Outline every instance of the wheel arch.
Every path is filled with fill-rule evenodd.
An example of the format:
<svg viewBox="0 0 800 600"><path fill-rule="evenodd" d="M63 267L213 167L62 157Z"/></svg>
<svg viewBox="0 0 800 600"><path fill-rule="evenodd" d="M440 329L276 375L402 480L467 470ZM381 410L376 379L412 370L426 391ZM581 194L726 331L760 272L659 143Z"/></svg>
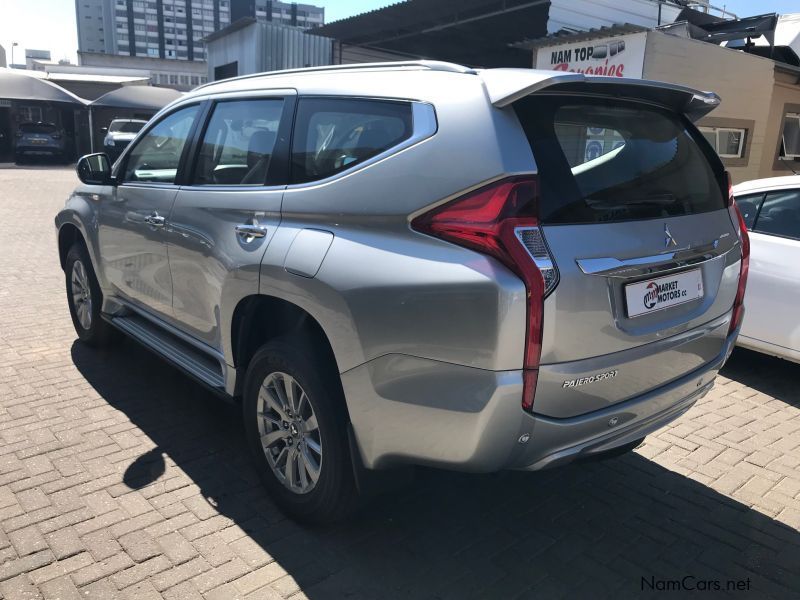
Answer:
<svg viewBox="0 0 800 600"><path fill-rule="evenodd" d="M74 243L80 242L87 246L86 241L82 233L78 227L72 223L66 223L58 229L58 248L60 265L63 271L66 265L66 258L67 254Z"/></svg>
<svg viewBox="0 0 800 600"><path fill-rule="evenodd" d="M287 300L274 296L256 294L242 298L234 309L231 324L231 347L233 364L237 372L235 396L241 394L247 368L254 355L263 344L279 338L295 335L307 345L329 370L327 374L341 384L338 365L329 337L318 320L305 309Z"/></svg>

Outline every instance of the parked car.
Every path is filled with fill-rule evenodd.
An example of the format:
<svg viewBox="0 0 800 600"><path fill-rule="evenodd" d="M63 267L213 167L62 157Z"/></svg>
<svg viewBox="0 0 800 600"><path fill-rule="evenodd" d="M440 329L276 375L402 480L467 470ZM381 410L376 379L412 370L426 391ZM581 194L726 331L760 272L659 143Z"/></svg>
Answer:
<svg viewBox="0 0 800 600"><path fill-rule="evenodd" d="M796 299L800 297L800 176L785 176L744 182L734 187L734 195L748 229L751 247L750 282L745 297L747 312L737 345L800 363L800 315L797 310Z"/></svg>
<svg viewBox="0 0 800 600"><path fill-rule="evenodd" d="M279 506L299 520L327 521L348 513L362 483L374 480L373 471L409 464L479 472L507 469L534 470L631 450L648 434L681 415L710 389L740 330L747 265L747 235L730 197L727 175L711 147L692 123L718 104L717 96L669 84L520 69L473 70L456 65L426 61L298 70L244 77L199 87L157 114L112 167L102 153L85 157L77 164L81 184L55 219L70 311L79 339L90 345L107 345L121 330L226 398L241 401L246 435L264 481ZM608 130L609 146L586 157L588 130Z"/></svg>
<svg viewBox="0 0 800 600"><path fill-rule="evenodd" d="M109 125L104 140L103 144L105 152L113 159L119 156L122 152L147 122L146 120L130 119L114 119Z"/></svg>
<svg viewBox="0 0 800 600"><path fill-rule="evenodd" d="M27 157L40 156L45 156L63 160L66 156L66 133L55 124L42 122L30 123L23 123L18 126L14 148L16 162L21 164Z"/></svg>

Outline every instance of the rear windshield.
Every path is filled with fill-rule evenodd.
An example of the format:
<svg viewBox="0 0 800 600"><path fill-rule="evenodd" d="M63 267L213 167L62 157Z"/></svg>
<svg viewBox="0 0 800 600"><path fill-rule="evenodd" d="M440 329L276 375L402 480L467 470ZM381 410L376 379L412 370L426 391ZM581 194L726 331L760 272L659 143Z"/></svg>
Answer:
<svg viewBox="0 0 800 600"><path fill-rule="evenodd" d="M145 123L144 122L128 121L112 121L109 127L109 132L136 133L142 128Z"/></svg>
<svg viewBox="0 0 800 600"><path fill-rule="evenodd" d="M55 125L44 123L28 123L26 124L22 124L19 126L19 130L24 133L52 134L58 131Z"/></svg>
<svg viewBox="0 0 800 600"><path fill-rule="evenodd" d="M696 129L681 116L659 108L636 103L589 98L545 97L525 98L514 105L530 142L538 168L542 191L541 220L547 223L588 223L663 218L707 212L724 208L722 189L722 167Z"/></svg>

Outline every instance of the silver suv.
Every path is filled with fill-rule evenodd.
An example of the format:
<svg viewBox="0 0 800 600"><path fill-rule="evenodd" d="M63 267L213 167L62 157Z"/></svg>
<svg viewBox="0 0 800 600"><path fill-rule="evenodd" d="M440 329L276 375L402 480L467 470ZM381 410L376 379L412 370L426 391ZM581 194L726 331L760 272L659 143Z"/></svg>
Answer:
<svg viewBox="0 0 800 600"><path fill-rule="evenodd" d="M70 310L79 338L92 346L108 343L121 330L224 397L242 402L246 434L265 483L280 506L296 518L321 522L344 516L373 472L411 463L478 472L512 469L535 470L633 449L648 434L679 416L708 391L733 346L742 318L748 255L747 234L729 194L728 178L713 150L692 123L719 104L716 95L659 83L520 69L474 70L447 63L413 62L285 71L238 78L200 87L167 107L150 121L111 168L105 154L86 155L78 164L79 185L55 220Z"/></svg>

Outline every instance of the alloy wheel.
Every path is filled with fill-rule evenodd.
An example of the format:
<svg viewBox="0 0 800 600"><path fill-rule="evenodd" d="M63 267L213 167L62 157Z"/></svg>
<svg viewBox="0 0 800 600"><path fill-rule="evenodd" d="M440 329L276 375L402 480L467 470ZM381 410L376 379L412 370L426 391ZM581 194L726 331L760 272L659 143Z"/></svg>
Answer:
<svg viewBox="0 0 800 600"><path fill-rule="evenodd" d="M83 329L88 330L91 328L92 320L92 300L90 287L86 268L80 260L76 260L73 264L71 277L70 279L73 304L78 321Z"/></svg>
<svg viewBox="0 0 800 600"><path fill-rule="evenodd" d="M313 407L307 394L294 377L282 372L273 372L267 376L260 387L257 404L257 413L260 441L269 465L277 478L287 489L297 494L306 494L313 490L321 473L323 454L321 435Z"/></svg>

